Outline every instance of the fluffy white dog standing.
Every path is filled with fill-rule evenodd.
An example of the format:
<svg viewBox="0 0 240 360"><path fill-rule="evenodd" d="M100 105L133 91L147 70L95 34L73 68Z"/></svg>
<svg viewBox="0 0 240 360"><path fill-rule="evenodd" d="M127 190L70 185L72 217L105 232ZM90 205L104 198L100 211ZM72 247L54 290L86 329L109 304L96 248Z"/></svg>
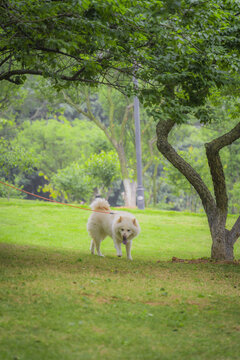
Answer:
<svg viewBox="0 0 240 360"><path fill-rule="evenodd" d="M123 243L126 247L127 258L132 260L131 251L132 239L138 235L140 231L140 227L137 220L132 214L123 211L119 212L112 212L109 203L104 199L98 198L91 204L91 208L95 211L89 217L87 225L87 229L92 239L90 250L93 255L96 247L97 253L100 256L104 256L100 250L100 246L101 242L108 236L112 238L117 252L117 256L121 257L122 253L121 244Z"/></svg>

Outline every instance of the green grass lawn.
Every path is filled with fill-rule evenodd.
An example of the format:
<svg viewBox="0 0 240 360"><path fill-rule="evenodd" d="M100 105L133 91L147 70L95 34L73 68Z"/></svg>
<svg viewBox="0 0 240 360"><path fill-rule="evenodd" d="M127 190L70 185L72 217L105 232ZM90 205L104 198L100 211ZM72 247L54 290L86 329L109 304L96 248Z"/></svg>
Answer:
<svg viewBox="0 0 240 360"><path fill-rule="evenodd" d="M35 201L0 199L0 360L40 360L61 359L65 360L94 359L158 359L163 360L240 359L240 265L231 264L171 262L173 256L184 259L194 259L210 256L211 240L205 215L150 210L142 211L133 211L140 222L142 230L140 236L133 241L132 254L134 261L127 261L125 252L123 258L117 258L112 240L107 238L101 245L105 258L90 255L89 247L90 240L86 230L86 224L89 212L59 205ZM240 259L240 247L238 242L235 247L235 258ZM229 216L229 226L236 217Z"/></svg>

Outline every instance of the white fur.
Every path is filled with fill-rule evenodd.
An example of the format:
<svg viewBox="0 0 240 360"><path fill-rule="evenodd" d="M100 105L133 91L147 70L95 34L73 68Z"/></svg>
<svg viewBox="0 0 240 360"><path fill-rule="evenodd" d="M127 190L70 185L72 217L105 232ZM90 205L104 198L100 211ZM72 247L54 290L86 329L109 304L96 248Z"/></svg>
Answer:
<svg viewBox="0 0 240 360"><path fill-rule="evenodd" d="M110 208L109 204L105 199L97 198L91 205L92 210L99 211L110 212L110 213L93 212L90 216L88 220L87 227L88 232L92 239L90 250L93 255L96 247L97 253L100 256L105 256L101 253L100 248L101 243L108 235L112 238L117 252L117 256L122 256L121 244L125 241L126 248L127 258L132 260L131 251L132 239L138 235L140 231L140 227L138 222L135 217L131 214L123 211L119 212L111 212Z"/></svg>

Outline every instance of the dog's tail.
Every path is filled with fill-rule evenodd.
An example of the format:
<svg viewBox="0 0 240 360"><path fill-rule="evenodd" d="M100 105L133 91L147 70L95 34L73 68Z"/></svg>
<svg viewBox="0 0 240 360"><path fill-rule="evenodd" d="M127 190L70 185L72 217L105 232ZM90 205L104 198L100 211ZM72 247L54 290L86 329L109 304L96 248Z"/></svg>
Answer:
<svg viewBox="0 0 240 360"><path fill-rule="evenodd" d="M100 198L96 198L98 199L95 199L91 205L91 209L97 211L97 210L106 211L110 211L110 206L107 200Z"/></svg>

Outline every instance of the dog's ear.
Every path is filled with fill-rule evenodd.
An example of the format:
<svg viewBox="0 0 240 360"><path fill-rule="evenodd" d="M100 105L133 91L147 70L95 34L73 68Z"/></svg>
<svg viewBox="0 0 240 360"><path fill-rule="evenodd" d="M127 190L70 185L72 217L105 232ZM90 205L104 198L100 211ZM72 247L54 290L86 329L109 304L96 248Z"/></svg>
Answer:
<svg viewBox="0 0 240 360"><path fill-rule="evenodd" d="M136 217L135 219L134 217L133 222L134 226L138 227L137 226Z"/></svg>
<svg viewBox="0 0 240 360"><path fill-rule="evenodd" d="M117 223L121 223L122 222L122 218L121 215L117 221Z"/></svg>

